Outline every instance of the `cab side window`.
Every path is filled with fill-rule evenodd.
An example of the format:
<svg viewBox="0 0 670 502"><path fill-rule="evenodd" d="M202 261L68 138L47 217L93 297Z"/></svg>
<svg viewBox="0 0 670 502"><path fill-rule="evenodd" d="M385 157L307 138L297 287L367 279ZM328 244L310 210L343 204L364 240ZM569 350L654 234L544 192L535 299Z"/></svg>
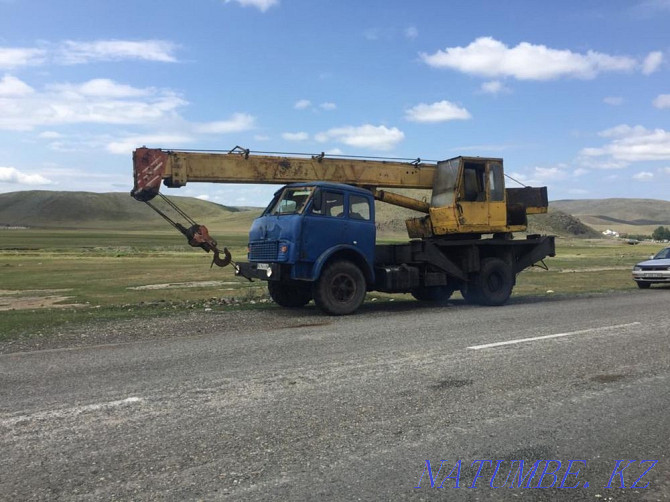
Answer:
<svg viewBox="0 0 670 502"><path fill-rule="evenodd" d="M358 195L350 195L349 200L350 201L349 218L358 220L362 220L369 221L371 217L370 203L368 198Z"/></svg>
<svg viewBox="0 0 670 502"><path fill-rule="evenodd" d="M319 203L313 204L311 213L313 214L323 215L333 217L344 217L344 196L342 193L332 192L324 190L319 190L314 196L320 198Z"/></svg>
<svg viewBox="0 0 670 502"><path fill-rule="evenodd" d="M489 196L491 201L504 201L504 176L502 166L500 163L491 163L489 166Z"/></svg>
<svg viewBox="0 0 670 502"><path fill-rule="evenodd" d="M485 165L468 162L464 164L463 177L463 200L471 202L480 202L486 200L486 196L484 180Z"/></svg>
<svg viewBox="0 0 670 502"><path fill-rule="evenodd" d="M344 217L344 195L340 193L324 192L324 205L326 209L326 215L333 217Z"/></svg>

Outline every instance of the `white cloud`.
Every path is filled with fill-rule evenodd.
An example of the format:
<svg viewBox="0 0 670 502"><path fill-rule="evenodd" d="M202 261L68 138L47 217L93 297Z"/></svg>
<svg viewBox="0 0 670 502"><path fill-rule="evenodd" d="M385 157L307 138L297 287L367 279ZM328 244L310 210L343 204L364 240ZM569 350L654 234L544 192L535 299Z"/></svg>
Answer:
<svg viewBox="0 0 670 502"><path fill-rule="evenodd" d="M212 134L226 134L245 131L255 128L255 117L251 115L243 113L234 113L229 120L195 124L193 128L195 133Z"/></svg>
<svg viewBox="0 0 670 502"><path fill-rule="evenodd" d="M206 194L202 194L195 197L195 198L200 200L209 201L211 197L209 197L211 196Z"/></svg>
<svg viewBox="0 0 670 502"><path fill-rule="evenodd" d="M155 134L153 135L146 135L130 136L120 139L108 142L104 149L111 154L128 155L140 146L157 147L172 147L187 144L195 140L193 137L186 135Z"/></svg>
<svg viewBox="0 0 670 502"><path fill-rule="evenodd" d="M642 71L644 75L649 75L657 71L663 61L663 53L659 51L655 51L648 54L642 64Z"/></svg>
<svg viewBox="0 0 670 502"><path fill-rule="evenodd" d="M336 109L337 107L335 103L331 102L324 102L319 105L320 108L327 111L331 111Z"/></svg>
<svg viewBox="0 0 670 502"><path fill-rule="evenodd" d="M47 185L52 184L52 181L39 174L26 174L13 167L0 167L0 183L22 184L29 185Z"/></svg>
<svg viewBox="0 0 670 502"><path fill-rule="evenodd" d="M156 90L151 88L142 89L123 84L120 84L110 79L93 79L78 85L68 84L53 84L48 86L49 90L65 95L74 97L121 98L147 96L156 92Z"/></svg>
<svg viewBox="0 0 670 502"><path fill-rule="evenodd" d="M391 150L399 143L404 140L404 133L395 127L391 128L384 126L375 126L368 124L356 127L354 126L347 126L338 128L334 128L324 132L319 133L314 137L318 142L335 141L354 147L378 150Z"/></svg>
<svg viewBox="0 0 670 502"><path fill-rule="evenodd" d="M0 81L0 97L19 97L28 95L33 93L34 89L24 82L14 76L6 75Z"/></svg>
<svg viewBox="0 0 670 502"><path fill-rule="evenodd" d="M254 7L258 9L262 12L266 12L270 8L276 5L279 5L279 0L225 0L225 3L230 3L231 1L235 1L243 7Z"/></svg>
<svg viewBox="0 0 670 502"><path fill-rule="evenodd" d="M670 0L644 0L635 6L634 9L648 17L648 16L657 15L659 11L670 11Z"/></svg>
<svg viewBox="0 0 670 502"><path fill-rule="evenodd" d="M418 29L414 26L408 26L404 31L405 37L409 39L414 39L418 37Z"/></svg>
<svg viewBox="0 0 670 502"><path fill-rule="evenodd" d="M510 77L522 80L551 80L564 77L590 79L603 72L614 71L630 71L638 67L638 62L633 58L622 56L613 56L593 51L578 53L567 50L553 49L543 45L535 45L527 42L523 42L512 48L491 37L480 37L465 47L453 47L438 51L431 55L423 53L419 55L425 63L435 68L447 68L470 74L491 78Z"/></svg>
<svg viewBox="0 0 670 502"><path fill-rule="evenodd" d="M311 101L306 99L301 99L294 104L294 108L300 110L306 109L310 107L311 107Z"/></svg>
<svg viewBox="0 0 670 502"><path fill-rule="evenodd" d="M496 95L502 93L506 93L511 92L509 88L505 86L502 82L496 80L482 83L480 88L483 93L491 94Z"/></svg>
<svg viewBox="0 0 670 502"><path fill-rule="evenodd" d="M66 64L78 64L99 61L137 60L164 62L177 62L174 53L176 46L172 42L161 40L143 40L139 41L117 40L101 40L90 42L64 41L57 56L60 61Z"/></svg>
<svg viewBox="0 0 670 502"><path fill-rule="evenodd" d="M55 131L44 131L38 135L39 138L46 139L58 139L63 137L63 135Z"/></svg>
<svg viewBox="0 0 670 502"><path fill-rule="evenodd" d="M286 132L281 135L281 136L284 140L291 141L305 141L309 139L309 134L305 132L298 132L294 133Z"/></svg>
<svg viewBox="0 0 670 502"><path fill-rule="evenodd" d="M601 137L609 139L609 143L601 147L584 148L580 153L585 157L604 157L617 163L663 160L670 160L670 132L663 129L650 130L638 125L633 127L623 124L598 133Z"/></svg>
<svg viewBox="0 0 670 502"><path fill-rule="evenodd" d="M13 81L7 86L16 89L24 89L23 94L7 97L0 102L0 130L30 130L40 126L89 123L102 124L136 124L161 123L168 119L176 117L177 110L188 103L170 90L150 88L141 89L116 83L108 79L95 79L81 84L53 84L38 92L20 81Z"/></svg>
<svg viewBox="0 0 670 502"><path fill-rule="evenodd" d="M632 178L638 181L649 181L653 180L654 176L654 174L650 172L642 171L632 176Z"/></svg>
<svg viewBox="0 0 670 502"><path fill-rule="evenodd" d="M14 48L0 47L0 69L13 69L25 66L40 64L45 61L46 51L42 49L30 48Z"/></svg>
<svg viewBox="0 0 670 502"><path fill-rule="evenodd" d="M568 190L568 193L572 195L581 196L586 195L590 193L588 190L579 188L572 188Z"/></svg>
<svg viewBox="0 0 670 502"><path fill-rule="evenodd" d="M670 94L661 94L654 99L653 104L656 108L662 109L666 108L670 108Z"/></svg>
<svg viewBox="0 0 670 502"><path fill-rule="evenodd" d="M613 106L619 106L624 103L624 99L621 97L615 96L608 96L610 97L605 97L603 100L604 103Z"/></svg>
<svg viewBox="0 0 670 502"><path fill-rule="evenodd" d="M405 116L406 120L414 122L429 123L441 122L453 120L466 120L471 118L471 114L466 109L446 100L430 104L421 103L405 111Z"/></svg>
<svg viewBox="0 0 670 502"><path fill-rule="evenodd" d="M554 181L566 179L568 176L566 172L562 169L558 167L534 167L534 175L536 179L543 181Z"/></svg>

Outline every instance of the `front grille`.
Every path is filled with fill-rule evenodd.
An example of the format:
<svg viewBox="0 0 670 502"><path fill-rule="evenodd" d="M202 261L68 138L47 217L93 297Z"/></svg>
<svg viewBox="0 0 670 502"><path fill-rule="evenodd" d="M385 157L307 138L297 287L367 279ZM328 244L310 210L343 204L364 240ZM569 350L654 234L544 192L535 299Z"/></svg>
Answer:
<svg viewBox="0 0 670 502"><path fill-rule="evenodd" d="M278 241L263 241L261 242L251 243L249 247L249 261L258 261L262 262L265 261L269 262L273 261L277 261L278 255Z"/></svg>
<svg viewBox="0 0 670 502"><path fill-rule="evenodd" d="M640 268L645 271L665 271L669 270L668 266L645 266Z"/></svg>

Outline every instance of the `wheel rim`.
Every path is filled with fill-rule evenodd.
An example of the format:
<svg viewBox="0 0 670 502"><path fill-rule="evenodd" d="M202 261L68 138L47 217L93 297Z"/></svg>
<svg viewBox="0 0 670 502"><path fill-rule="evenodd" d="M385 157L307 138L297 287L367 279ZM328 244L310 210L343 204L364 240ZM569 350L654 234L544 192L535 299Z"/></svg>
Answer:
<svg viewBox="0 0 670 502"><path fill-rule="evenodd" d="M356 290L356 285L354 280L348 274L338 274L332 279L331 286L331 294L334 299L339 302L348 302L355 296Z"/></svg>
<svg viewBox="0 0 670 502"><path fill-rule="evenodd" d="M490 292L496 292L502 289L503 284L503 280L500 274L496 273L492 273L487 279L487 286Z"/></svg>

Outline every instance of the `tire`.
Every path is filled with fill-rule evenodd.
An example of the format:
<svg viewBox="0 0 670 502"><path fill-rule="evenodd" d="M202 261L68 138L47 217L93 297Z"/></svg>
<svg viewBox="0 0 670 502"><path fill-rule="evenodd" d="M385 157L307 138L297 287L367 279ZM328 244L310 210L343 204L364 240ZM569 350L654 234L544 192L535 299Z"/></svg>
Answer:
<svg viewBox="0 0 670 502"><path fill-rule="evenodd" d="M481 293L478 289L478 285L473 282L465 283L460 289L461 294L466 302L472 304L481 304Z"/></svg>
<svg viewBox="0 0 670 502"><path fill-rule="evenodd" d="M274 281L268 281L268 289L270 296L274 302L283 307L292 308L304 307L312 298L311 288L309 284L289 283Z"/></svg>
<svg viewBox="0 0 670 502"><path fill-rule="evenodd" d="M415 299L425 302L442 303L446 303L454 292L453 288L449 286L427 286L423 287L417 288L410 292Z"/></svg>
<svg viewBox="0 0 670 502"><path fill-rule="evenodd" d="M500 306L507 302L511 294L514 284L514 275L510 266L505 262L498 258L485 258L481 264L480 271L475 278L475 282L480 304L490 306Z"/></svg>
<svg viewBox="0 0 670 502"><path fill-rule="evenodd" d="M349 261L335 261L325 267L314 286L313 294L316 305L324 312L330 315L348 315L356 311L364 301L366 293L366 282L362 271L353 263Z"/></svg>
<svg viewBox="0 0 670 502"><path fill-rule="evenodd" d="M651 287L651 283L649 282L641 282L636 281L637 287L641 289L648 289Z"/></svg>

